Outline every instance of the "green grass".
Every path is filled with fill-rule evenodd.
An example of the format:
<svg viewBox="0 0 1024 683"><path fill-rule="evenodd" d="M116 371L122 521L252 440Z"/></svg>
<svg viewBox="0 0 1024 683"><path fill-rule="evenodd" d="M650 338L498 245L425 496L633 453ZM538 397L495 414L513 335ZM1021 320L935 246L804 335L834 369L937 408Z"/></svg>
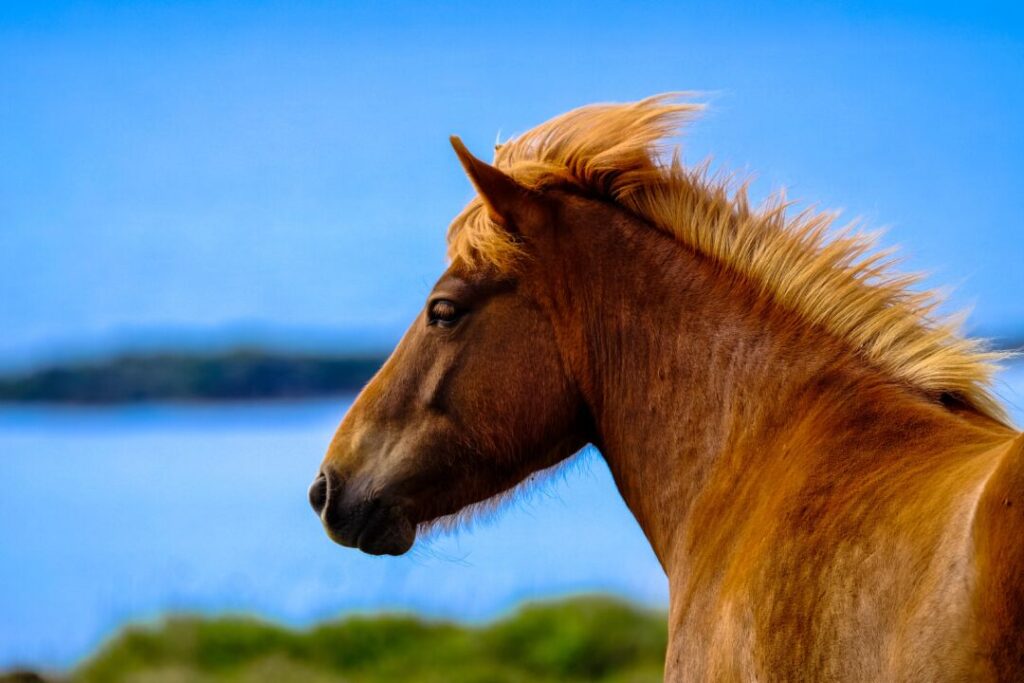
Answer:
<svg viewBox="0 0 1024 683"><path fill-rule="evenodd" d="M136 683L164 683L222 681L244 683L260 681L325 683L330 682L374 683L388 681L435 683L528 683L600 681L611 683L654 683L661 680L666 640L665 615L608 598L586 597L560 602L528 605L511 616L482 627L471 627L404 616L354 617L299 631L248 618L220 618L174 617L151 626L130 626L70 675L70 680L85 683L127 682Z"/></svg>

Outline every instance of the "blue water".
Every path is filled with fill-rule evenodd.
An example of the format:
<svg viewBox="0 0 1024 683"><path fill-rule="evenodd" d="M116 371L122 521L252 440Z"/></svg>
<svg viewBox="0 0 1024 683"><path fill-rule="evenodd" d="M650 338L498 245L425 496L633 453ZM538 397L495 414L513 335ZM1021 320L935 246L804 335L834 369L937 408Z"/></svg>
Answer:
<svg viewBox="0 0 1024 683"><path fill-rule="evenodd" d="M305 501L305 492L329 439L350 401L328 402L238 407L152 407L108 410L0 409L0 668L16 664L59 668L73 664L128 621L151 619L169 611L248 612L300 626L355 610L401 609L436 616L475 620L495 616L522 600L583 591L610 591L651 605L666 602L667 581L637 525L621 501L603 461L594 453L493 518L455 535L418 542L412 553L400 558L375 558L330 544ZM1024 365L1005 371L999 390L1021 425L1024 390Z"/></svg>
<svg viewBox="0 0 1024 683"><path fill-rule="evenodd" d="M128 621L153 618L168 611L245 612L300 625L354 610L402 609L430 615L475 620L497 615L524 599L591 590L610 591L652 604L664 603L668 583L642 534L618 496L603 461L594 453L494 518L452 536L433 538L402 558L374 558L330 543L306 502L306 490L349 400L331 402L240 407L156 407L104 410L1 410L0 418L0 668L16 664L52 667L71 666Z"/></svg>

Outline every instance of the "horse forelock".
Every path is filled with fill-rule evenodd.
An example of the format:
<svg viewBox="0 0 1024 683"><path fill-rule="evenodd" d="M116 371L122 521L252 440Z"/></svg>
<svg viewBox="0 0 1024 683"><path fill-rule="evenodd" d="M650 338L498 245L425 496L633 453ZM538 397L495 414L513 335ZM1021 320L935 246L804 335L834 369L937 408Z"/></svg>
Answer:
<svg viewBox="0 0 1024 683"><path fill-rule="evenodd" d="M900 381L938 397L951 397L1000 422L1008 421L1003 408L991 390L992 378L1005 354L987 350L983 341L962 336L959 317L938 314L942 299L936 292L913 289L922 277L894 272L892 251L878 251L874 234L863 232L854 224L835 228L836 213L805 210L792 217L786 211L793 205L780 193L755 208L750 206L745 185L710 174L706 164L690 169L682 164L677 148L668 153L667 140L704 107L670 93L631 103L590 105L563 114L497 146L493 164L526 186L541 190L555 184L570 184L595 197L612 202L647 222L652 228L666 232L726 270L742 275L782 305L851 345L859 354ZM474 198L453 221L448 232L449 259L470 265L485 264L505 272L515 269L523 250L513 236L490 220L480 200Z"/></svg>

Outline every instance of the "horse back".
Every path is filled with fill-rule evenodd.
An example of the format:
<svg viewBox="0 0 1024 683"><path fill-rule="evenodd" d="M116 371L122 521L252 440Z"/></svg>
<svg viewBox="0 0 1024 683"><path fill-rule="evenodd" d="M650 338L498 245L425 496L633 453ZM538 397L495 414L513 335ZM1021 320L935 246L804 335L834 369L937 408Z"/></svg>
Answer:
<svg viewBox="0 0 1024 683"><path fill-rule="evenodd" d="M1024 434L1010 444L999 465L990 478L979 501L973 525L977 582L975 586L974 605L979 652L989 668L990 678L1001 681L1024 681Z"/></svg>

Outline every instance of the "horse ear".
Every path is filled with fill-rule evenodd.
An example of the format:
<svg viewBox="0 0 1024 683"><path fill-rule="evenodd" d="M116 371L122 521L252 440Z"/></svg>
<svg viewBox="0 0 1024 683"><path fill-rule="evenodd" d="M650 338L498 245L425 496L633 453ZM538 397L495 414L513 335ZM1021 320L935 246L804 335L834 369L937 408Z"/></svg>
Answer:
<svg viewBox="0 0 1024 683"><path fill-rule="evenodd" d="M522 231L537 214L538 203L537 193L522 185L506 173L472 155L458 136L451 136L450 141L464 169L484 204L491 219L510 230Z"/></svg>

